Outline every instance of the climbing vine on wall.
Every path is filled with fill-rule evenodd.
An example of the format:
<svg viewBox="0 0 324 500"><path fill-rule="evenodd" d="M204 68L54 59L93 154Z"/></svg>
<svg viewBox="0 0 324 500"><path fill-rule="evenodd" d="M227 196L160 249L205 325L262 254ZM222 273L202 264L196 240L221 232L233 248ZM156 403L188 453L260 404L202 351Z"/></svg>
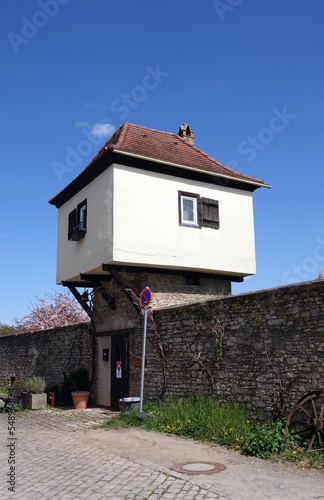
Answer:
<svg viewBox="0 0 324 500"><path fill-rule="evenodd" d="M225 332L224 328L218 318L216 320L216 324L212 326L207 324L197 324L196 326L204 330L211 331L215 338L214 343L216 355L216 363L217 370L220 370L221 365L221 361L225 355L227 346L226 345Z"/></svg>

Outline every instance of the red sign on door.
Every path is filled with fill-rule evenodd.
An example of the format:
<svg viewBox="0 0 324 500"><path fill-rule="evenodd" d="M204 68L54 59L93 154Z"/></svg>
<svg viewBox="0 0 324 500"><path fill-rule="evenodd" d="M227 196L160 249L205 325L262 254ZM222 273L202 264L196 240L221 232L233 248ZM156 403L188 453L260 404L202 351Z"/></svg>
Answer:
<svg viewBox="0 0 324 500"><path fill-rule="evenodd" d="M116 364L116 378L122 378L122 363L121 361L117 361Z"/></svg>

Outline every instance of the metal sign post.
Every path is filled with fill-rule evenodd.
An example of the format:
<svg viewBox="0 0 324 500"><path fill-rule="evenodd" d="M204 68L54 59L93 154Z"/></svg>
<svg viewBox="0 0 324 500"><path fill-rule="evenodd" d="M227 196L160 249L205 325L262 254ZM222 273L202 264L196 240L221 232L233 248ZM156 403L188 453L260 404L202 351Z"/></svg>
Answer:
<svg viewBox="0 0 324 500"><path fill-rule="evenodd" d="M144 329L143 340L142 363L141 385L140 400L140 413L142 413L143 403L144 378L145 363L146 341L147 319L147 314L148 306L151 300L151 294L150 290L147 286L141 293L140 298L141 303L144 308Z"/></svg>

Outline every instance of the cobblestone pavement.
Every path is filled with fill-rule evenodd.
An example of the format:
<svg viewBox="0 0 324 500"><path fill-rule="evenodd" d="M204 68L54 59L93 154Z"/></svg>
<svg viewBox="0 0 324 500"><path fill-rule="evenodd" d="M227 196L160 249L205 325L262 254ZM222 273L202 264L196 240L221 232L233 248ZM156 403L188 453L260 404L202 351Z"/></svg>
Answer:
<svg viewBox="0 0 324 500"><path fill-rule="evenodd" d="M88 428L112 416L107 410L101 409L73 410L56 411L52 410L19 412L15 416L13 435L9 436L8 423L8 414L0 414L0 434L1 438L0 459L0 492L2 497L26 500L48 499L52 498L59 499L147 499L151 500L166 499L219 499L224 500L229 497L212 485L205 483L202 476L187 476L142 460L111 450L103 443L90 441L86 432L73 432ZM14 467L15 492L9 491L10 453L15 462Z"/></svg>

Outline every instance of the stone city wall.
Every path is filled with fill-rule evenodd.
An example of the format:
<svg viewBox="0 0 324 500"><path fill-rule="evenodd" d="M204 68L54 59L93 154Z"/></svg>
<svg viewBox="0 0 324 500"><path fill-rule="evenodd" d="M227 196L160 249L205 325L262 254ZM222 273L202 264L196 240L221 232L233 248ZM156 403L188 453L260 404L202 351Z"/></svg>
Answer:
<svg viewBox="0 0 324 500"><path fill-rule="evenodd" d="M148 325L144 395L146 401L157 400L162 396L166 400L187 395L215 394L226 402L244 401L253 412L269 416L284 414L305 393L316 388L324 389L324 280L307 282L233 296L229 295L206 300L200 295L200 302L162 307L155 302L148 317L154 319L155 329ZM22 381L33 375L45 376L47 387L63 383L64 375L85 366L92 373L92 340L89 323L32 333L0 337L0 385L7 385L11 375ZM134 328L134 333L129 337L130 396L139 396L141 370L140 359L142 352L143 318L115 282L107 282L106 287L116 300L116 309L111 309L98 295L95 302L95 325L98 333L107 331ZM137 295L148 283L147 276L127 276L129 285ZM158 293L158 286L154 287L155 274L150 276L149 284L153 289L151 294ZM95 384L92 391L95 397L98 372L95 365ZM165 285L162 293L168 293Z"/></svg>
<svg viewBox="0 0 324 500"><path fill-rule="evenodd" d="M153 312L161 343L159 346L154 335L149 334L147 358L147 375L145 383L146 399L156 400L163 392L166 399L180 397L187 394L216 394L227 402L244 401L252 411L268 415L279 415L286 412L305 393L316 388L324 389L324 280L318 280L302 283L234 296L229 296L184 307L164 308ZM161 369L160 346L164 349L165 359Z"/></svg>
<svg viewBox="0 0 324 500"><path fill-rule="evenodd" d="M4 386L10 383L10 377L14 377L19 381L25 381L30 377L34 375L44 376L47 388L63 382L65 372L66 376L82 367L87 368L91 377L92 363L92 343L89 323L64 327L0 337L0 385Z"/></svg>

